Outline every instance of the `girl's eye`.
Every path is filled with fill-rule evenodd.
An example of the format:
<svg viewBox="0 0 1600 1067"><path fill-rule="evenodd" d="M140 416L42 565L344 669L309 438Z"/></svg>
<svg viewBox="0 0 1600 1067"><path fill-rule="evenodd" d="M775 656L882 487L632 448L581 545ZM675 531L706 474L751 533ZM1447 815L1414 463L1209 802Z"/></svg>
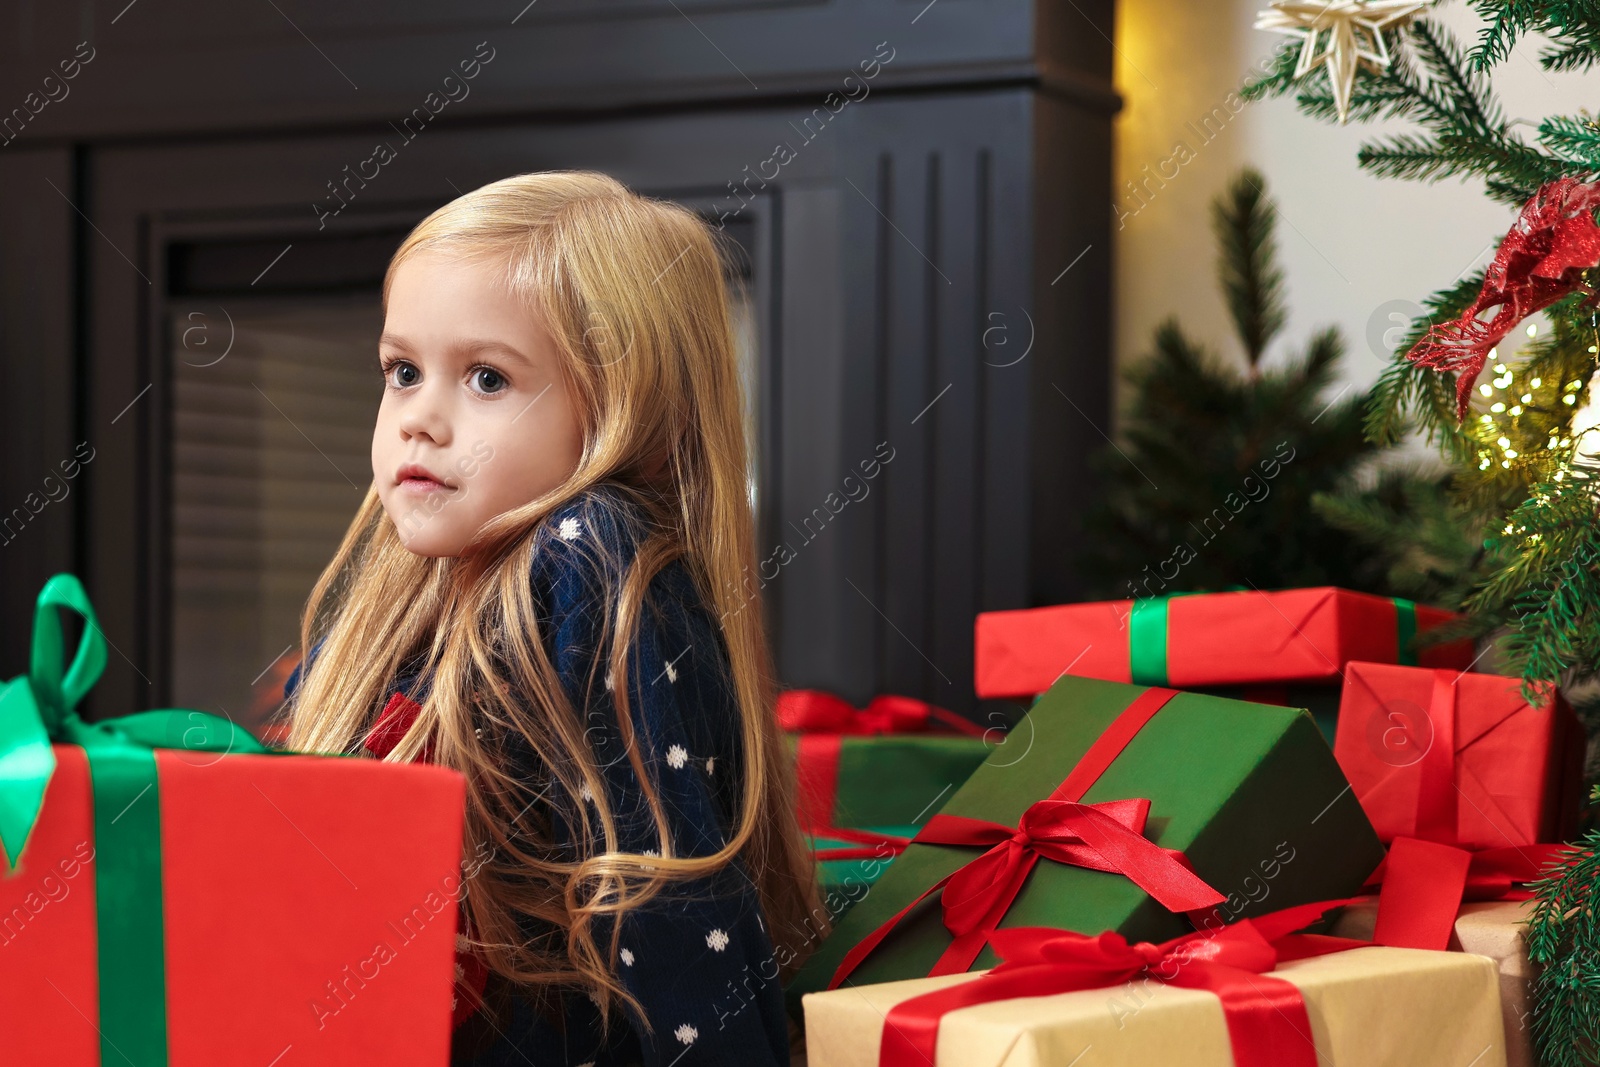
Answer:
<svg viewBox="0 0 1600 1067"><path fill-rule="evenodd" d="M471 381L473 386L477 391L488 394L496 393L504 389L507 383L503 376L494 369L487 367L475 368L471 375Z"/></svg>
<svg viewBox="0 0 1600 1067"><path fill-rule="evenodd" d="M385 366L384 371L386 379L396 386L402 388L415 384L421 379L420 371L414 364L401 360L397 360Z"/></svg>

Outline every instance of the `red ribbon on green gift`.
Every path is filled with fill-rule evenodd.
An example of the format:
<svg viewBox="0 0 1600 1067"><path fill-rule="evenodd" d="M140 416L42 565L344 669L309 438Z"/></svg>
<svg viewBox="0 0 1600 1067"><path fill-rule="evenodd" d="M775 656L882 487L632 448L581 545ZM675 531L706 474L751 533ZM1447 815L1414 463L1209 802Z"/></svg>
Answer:
<svg viewBox="0 0 1600 1067"><path fill-rule="evenodd" d="M865 708L858 708L835 694L819 690L796 689L779 693L776 712L782 729L796 734L799 813L802 827L821 836L839 837L832 823L838 792L839 761L844 737L920 733L958 733L982 738L986 730L959 715L913 697L883 694L873 698Z"/></svg>
<svg viewBox="0 0 1600 1067"><path fill-rule="evenodd" d="M1294 984L1267 974L1281 962L1359 947L1366 943L1338 938L1314 938L1293 933L1349 900L1303 905L1209 931L1196 932L1158 944L1130 942L1111 930L1094 936L1044 927L1020 927L989 932L987 939L1004 961L974 980L924 993L896 1004L887 1012L880 1042L879 1067L926 1067L936 1062L938 1032L943 1015L956 1009L1020 997L1037 997L1120 985L1142 976L1171 985L1212 992L1221 1000L1236 1067L1316 1067L1317 1058L1304 998Z"/></svg>
<svg viewBox="0 0 1600 1067"><path fill-rule="evenodd" d="M1024 811L1016 826L937 813L919 831L912 842L987 847L985 852L929 887L846 953L827 986L835 989L914 907L942 889L943 922L954 938L931 970L930 976L967 971L1021 890L1024 881L1040 858L1126 876L1172 912L1206 915L1226 898L1196 875L1181 852L1161 848L1142 836L1150 801L1135 799L1083 804L1083 796L1152 717L1178 692L1152 687L1139 695L1105 730L1056 789Z"/></svg>

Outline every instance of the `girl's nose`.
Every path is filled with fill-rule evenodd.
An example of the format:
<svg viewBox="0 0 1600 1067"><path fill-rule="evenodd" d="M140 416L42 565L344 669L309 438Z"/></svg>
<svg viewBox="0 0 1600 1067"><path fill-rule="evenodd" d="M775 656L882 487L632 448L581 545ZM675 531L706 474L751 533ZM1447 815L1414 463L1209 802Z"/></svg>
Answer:
<svg viewBox="0 0 1600 1067"><path fill-rule="evenodd" d="M422 437L441 447L449 444L451 429L447 400L442 391L434 382L428 382L407 398L402 409L399 425L403 438L408 439Z"/></svg>

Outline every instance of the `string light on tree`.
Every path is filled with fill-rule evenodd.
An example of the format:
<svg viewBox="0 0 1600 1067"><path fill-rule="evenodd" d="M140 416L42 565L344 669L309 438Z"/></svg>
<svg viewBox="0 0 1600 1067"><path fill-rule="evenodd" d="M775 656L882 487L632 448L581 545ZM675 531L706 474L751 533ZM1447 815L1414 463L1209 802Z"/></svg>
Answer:
<svg viewBox="0 0 1600 1067"><path fill-rule="evenodd" d="M1357 67L1363 65L1380 74L1389 67L1390 57L1383 31L1403 25L1429 4L1405 0L1278 0L1259 13L1254 27L1299 38L1303 41L1294 75L1299 80L1321 65L1326 65L1340 125L1347 122Z"/></svg>

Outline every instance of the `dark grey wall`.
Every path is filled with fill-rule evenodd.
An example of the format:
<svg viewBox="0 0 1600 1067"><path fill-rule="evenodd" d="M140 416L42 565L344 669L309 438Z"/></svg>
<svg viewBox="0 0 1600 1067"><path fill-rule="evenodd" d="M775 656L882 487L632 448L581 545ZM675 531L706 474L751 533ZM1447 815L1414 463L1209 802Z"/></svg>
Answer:
<svg viewBox="0 0 1600 1067"><path fill-rule="evenodd" d="M20 505L79 441L95 449L63 500L46 503L0 551L0 674L22 669L33 596L49 572L72 568L86 579L116 653L92 704L95 714L125 713L165 701L164 321L186 299L167 252L176 242L260 240L263 249L293 245L279 266L308 278L360 242L383 241L459 191L511 173L560 167L602 168L637 188L716 212L737 207L730 184L748 180L750 238L765 332L763 556L779 562L764 590L783 683L828 688L863 703L876 692L908 693L972 713L972 615L981 610L1057 601L1073 595L1074 518L1089 490L1079 468L1105 426L1109 377L1110 2L1042 8L1011 0L858 0L827 3L537 3L511 25L517 7L388 5L379 17L346 3L238 10L141 0L115 19L44 5L21 8L0 77L0 120L86 39L95 57L0 149L0 343L5 418L0 517ZM328 184L383 138L485 40L495 56L341 215L318 223ZM840 107L845 75L891 51L893 56ZM753 177L782 141L794 154L766 181Z"/></svg>

